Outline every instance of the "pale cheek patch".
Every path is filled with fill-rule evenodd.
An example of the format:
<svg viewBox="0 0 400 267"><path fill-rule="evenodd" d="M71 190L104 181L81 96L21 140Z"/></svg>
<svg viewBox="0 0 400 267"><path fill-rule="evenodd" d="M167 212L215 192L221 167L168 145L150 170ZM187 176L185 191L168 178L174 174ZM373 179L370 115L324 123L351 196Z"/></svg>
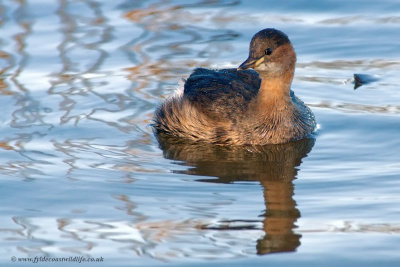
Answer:
<svg viewBox="0 0 400 267"><path fill-rule="evenodd" d="M270 63L265 64L265 63L260 64L256 69L256 70L261 71L266 71L270 73L278 73L282 71L281 66L280 64L270 62Z"/></svg>
<svg viewBox="0 0 400 267"><path fill-rule="evenodd" d="M261 64L257 67L256 66L255 70L262 71L268 71L268 67L263 63Z"/></svg>

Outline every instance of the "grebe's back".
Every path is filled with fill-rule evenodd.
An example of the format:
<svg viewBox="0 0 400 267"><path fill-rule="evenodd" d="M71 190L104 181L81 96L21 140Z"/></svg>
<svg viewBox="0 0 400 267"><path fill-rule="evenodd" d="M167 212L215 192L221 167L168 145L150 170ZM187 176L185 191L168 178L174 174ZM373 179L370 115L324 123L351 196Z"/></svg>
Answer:
<svg viewBox="0 0 400 267"><path fill-rule="evenodd" d="M192 104L197 106L200 111L213 118L218 119L225 119L234 120L240 113L244 113L248 108L248 106L252 99L256 97L260 86L261 81L257 73L252 70L239 71L235 69L210 70L202 68L197 68L190 76L185 83L184 88L184 95Z"/></svg>

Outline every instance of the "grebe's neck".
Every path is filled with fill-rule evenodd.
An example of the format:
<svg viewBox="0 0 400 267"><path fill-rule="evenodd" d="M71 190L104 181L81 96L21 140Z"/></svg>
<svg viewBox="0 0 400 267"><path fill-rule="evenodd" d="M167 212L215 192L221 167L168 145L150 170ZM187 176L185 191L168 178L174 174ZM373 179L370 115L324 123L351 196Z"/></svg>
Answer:
<svg viewBox="0 0 400 267"><path fill-rule="evenodd" d="M280 106L285 105L290 99L290 89L294 74L294 71L289 71L282 75L274 75L272 76L260 74L261 83L257 99L258 108L262 110L267 109L269 110L274 103Z"/></svg>
<svg viewBox="0 0 400 267"><path fill-rule="evenodd" d="M289 97L290 95L290 89L294 74L293 72L287 72L283 75L275 75L271 76L267 75L261 75L260 74L261 82L259 93L259 98L282 98Z"/></svg>

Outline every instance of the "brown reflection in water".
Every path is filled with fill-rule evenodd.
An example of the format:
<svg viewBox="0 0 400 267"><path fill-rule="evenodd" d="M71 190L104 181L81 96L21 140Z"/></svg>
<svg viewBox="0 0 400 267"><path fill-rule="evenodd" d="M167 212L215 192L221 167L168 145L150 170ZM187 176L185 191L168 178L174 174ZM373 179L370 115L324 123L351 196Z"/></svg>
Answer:
<svg viewBox="0 0 400 267"><path fill-rule="evenodd" d="M264 200L266 207L263 223L264 236L257 241L257 254L263 254L281 252L295 251L300 244L301 235L294 232L295 223L300 216L300 213L293 198L294 192L293 181L297 175L298 167L311 150L314 144L314 139L307 139L287 144L253 147L227 147L196 143L189 143L171 137L161 136L157 138L166 158L181 161L191 169L176 172L196 175L217 177L200 179L197 181L219 183L231 183L241 181L259 181L264 188ZM218 230L229 230L229 227L214 228Z"/></svg>
<svg viewBox="0 0 400 267"><path fill-rule="evenodd" d="M139 92L143 89L148 89L154 86L161 86L158 84L153 86L152 82L157 83L164 81L176 82L176 73L187 75L194 67L209 67L212 63L212 59L225 52L232 50L231 43L222 41L232 41L238 37L238 33L223 26L225 22L219 19L224 14L221 9L221 16L203 12L197 13L193 12L188 8L226 7L238 4L238 1L225 1L200 1L188 4L175 4L168 1L157 1L150 3L127 3L123 6L126 10L124 17L142 30L140 34L134 37L125 48L128 56L136 65L125 69L128 73L127 77L136 84L135 91ZM211 20L220 27L208 28L199 25L203 22ZM160 93L156 93L158 98Z"/></svg>
<svg viewBox="0 0 400 267"><path fill-rule="evenodd" d="M20 81L20 76L25 69L30 56L26 50L26 39L33 33L32 30L33 21L27 14L29 13L28 6L26 1L15 1L16 8L13 17L9 23L15 23L18 30L12 36L14 43L15 51L10 52L2 51L0 52L1 58L7 61L6 67L1 70L1 74L10 75L9 80L15 90L10 90L9 85L6 81L1 81L3 94L9 95L13 95L16 100L15 103L15 111L13 111L10 126L16 128L24 128L39 125L50 126L44 122L40 107L40 102L34 99L27 88L25 88L24 83Z"/></svg>
<svg viewBox="0 0 400 267"><path fill-rule="evenodd" d="M94 111L89 114L74 114L74 110L77 102L73 96L80 95L85 97L89 94L96 94L92 89L92 85L89 78L85 76L98 70L108 55L101 47L101 45L111 40L111 27L106 23L106 19L103 15L98 3L90 0L79 3L85 6L90 12L85 14L85 16L76 16L73 11L77 1L61 0L57 13L61 20L63 39L58 48L62 64L62 68L60 72L55 74L56 80L52 81L52 85L49 90L49 94L62 96L63 100L60 104L60 109L66 112L60 118L62 124L72 121L76 124L83 118L88 118ZM74 53L80 54L91 53L90 61L83 62L81 57L74 55Z"/></svg>
<svg viewBox="0 0 400 267"><path fill-rule="evenodd" d="M66 239L70 239L74 241L78 241L79 242L79 246L76 245L68 247L61 249L65 252L81 254L85 251L86 252L87 251L88 252L92 250L95 245L94 242L89 241L85 239L85 237L81 235L72 229L68 229L68 225L72 224L71 220L64 218L60 218L58 219L57 220L57 229L63 234L63 238Z"/></svg>
<svg viewBox="0 0 400 267"><path fill-rule="evenodd" d="M17 240L27 239L34 240L34 245L28 247L26 246L17 246L16 248L18 251L31 256L39 254L43 254L46 255L43 250L42 247L46 246L51 244L51 242L46 240L35 237L34 239L34 233L38 231L39 227L32 222L29 218L20 217L15 216L12 219L15 224L19 226L20 229L11 230L16 233L18 237Z"/></svg>
<svg viewBox="0 0 400 267"><path fill-rule="evenodd" d="M27 1L10 1L6 4L0 3L1 20L0 27L14 25L12 33L7 31L5 32L10 36L0 36L0 43L11 43L12 49L4 48L6 50L0 50L0 59L1 63L0 76L0 94L4 96L11 96L15 107L11 112L9 125L11 128L24 129L36 126L44 126L46 129L52 126L44 121L42 111L40 105L40 101L36 100L25 86L20 76L25 70L30 57L27 51L26 40L33 34L32 27L34 23L34 19L28 15L29 9ZM18 173L18 176L28 179L34 174L41 174L41 171L34 168L34 163L30 157L26 154L24 149L26 143L30 142L33 138L42 135L36 131L29 133L21 133L11 137L7 136L2 137L0 148L16 152L23 158L29 159L25 161L8 160L10 161L0 164L0 169L3 173L10 174ZM12 16L2 15L7 13L7 10L13 10Z"/></svg>

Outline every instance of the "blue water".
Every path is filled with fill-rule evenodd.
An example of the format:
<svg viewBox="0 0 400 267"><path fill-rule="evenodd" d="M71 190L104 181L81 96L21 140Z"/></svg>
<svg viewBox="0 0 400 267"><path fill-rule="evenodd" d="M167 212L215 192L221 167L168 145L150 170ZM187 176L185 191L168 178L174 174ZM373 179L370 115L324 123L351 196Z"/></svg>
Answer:
<svg viewBox="0 0 400 267"><path fill-rule="evenodd" d="M103 266L161 266L165 265L294 266L399 266L400 235L399 189L400 185L400 89L400 65L399 42L400 6L397 1L300 1L279 3L272 1L118 1L27 0L0 2L0 160L0 265L26 266L33 264L21 261L38 257L56 258L81 256L104 259ZM266 27L275 27L288 34L296 50L298 58L293 90L315 113L319 127L316 139L286 145L252 149L227 148L187 144L174 140L157 140L149 126L156 106L176 90L195 67L221 68L238 66L247 57L249 41L254 33ZM373 81L354 89L354 74L365 74ZM53 265L49 262L41 262L42 266ZM80 263L91 267L97 263Z"/></svg>

